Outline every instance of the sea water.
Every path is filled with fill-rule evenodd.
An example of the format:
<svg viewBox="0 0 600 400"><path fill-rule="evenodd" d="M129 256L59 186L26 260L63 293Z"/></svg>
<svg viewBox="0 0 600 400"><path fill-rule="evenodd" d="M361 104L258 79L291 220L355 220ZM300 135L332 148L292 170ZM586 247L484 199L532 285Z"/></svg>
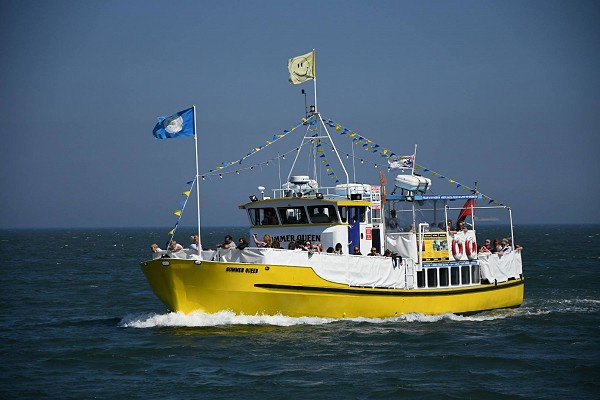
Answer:
<svg viewBox="0 0 600 400"><path fill-rule="evenodd" d="M526 288L524 305L517 309L499 310L467 316L449 314L436 316L412 314L382 319L342 319L253 315L236 315L226 310L215 314L197 313L186 315L168 312L151 291L139 267L139 262L150 257L149 245L154 242L165 245L166 229L0 230L2 262L0 332L0 398L112 399L116 398L221 399L234 397L244 399L427 399L434 398L463 399L600 399L600 274L600 226L516 226L515 241L524 246L523 257ZM202 233L205 247L221 242L225 234L248 237L247 228L205 228ZM193 231L180 228L176 239L185 244Z"/></svg>

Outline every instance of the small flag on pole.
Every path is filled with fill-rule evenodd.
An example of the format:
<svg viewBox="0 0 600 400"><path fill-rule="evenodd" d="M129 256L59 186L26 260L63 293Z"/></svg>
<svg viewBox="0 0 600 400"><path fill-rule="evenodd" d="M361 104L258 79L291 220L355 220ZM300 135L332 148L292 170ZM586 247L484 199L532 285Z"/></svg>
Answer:
<svg viewBox="0 0 600 400"><path fill-rule="evenodd" d="M474 199L470 199L465 202L465 203L462 209L459 214L457 221L457 223L460 222L464 222L467 216L472 215L474 216L474 210L473 210L476 204L476 200Z"/></svg>
<svg viewBox="0 0 600 400"><path fill-rule="evenodd" d="M414 155L409 155L411 156L403 156L396 158L392 159L388 159L388 168L391 169L409 169L413 168L414 164Z"/></svg>
<svg viewBox="0 0 600 400"><path fill-rule="evenodd" d="M154 136L158 139L164 139L190 136L194 136L195 132L194 121L194 107L187 109L170 116L159 117L158 121L153 130Z"/></svg>
<svg viewBox="0 0 600 400"><path fill-rule="evenodd" d="M289 81L292 84L299 84L304 82L315 78L315 54L314 49L312 52L289 59L288 64L288 69L290 74Z"/></svg>

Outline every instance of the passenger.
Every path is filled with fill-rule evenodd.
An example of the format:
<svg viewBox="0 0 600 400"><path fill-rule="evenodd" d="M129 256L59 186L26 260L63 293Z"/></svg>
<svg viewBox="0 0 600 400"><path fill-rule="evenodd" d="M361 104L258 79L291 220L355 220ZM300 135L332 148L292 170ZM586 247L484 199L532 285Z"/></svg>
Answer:
<svg viewBox="0 0 600 400"><path fill-rule="evenodd" d="M456 230L457 232L461 232L463 228L465 225L463 221L458 221L457 224Z"/></svg>
<svg viewBox="0 0 600 400"><path fill-rule="evenodd" d="M278 224L276 216L274 214L272 209L266 209L264 218L262 222L262 225L276 225Z"/></svg>
<svg viewBox="0 0 600 400"><path fill-rule="evenodd" d="M331 247L328 247L326 252L332 254L334 254L334 248L330 246Z"/></svg>
<svg viewBox="0 0 600 400"><path fill-rule="evenodd" d="M378 250L374 247L372 247L370 253L367 254L367 256L381 256L381 254L376 251Z"/></svg>
<svg viewBox="0 0 600 400"><path fill-rule="evenodd" d="M501 256L509 253L512 251L512 247L509 242L508 239L504 238L503 238L501 242L502 248L501 246L501 250L497 253Z"/></svg>
<svg viewBox="0 0 600 400"><path fill-rule="evenodd" d="M450 219L448 219L446 223L445 231L446 229L448 232L453 234L457 232L453 230L453 221Z"/></svg>
<svg viewBox="0 0 600 400"><path fill-rule="evenodd" d="M485 239L485 243L482 247L481 245L481 251L486 252L492 252L492 241L489 239ZM484 249L485 247L485 251Z"/></svg>
<svg viewBox="0 0 600 400"><path fill-rule="evenodd" d="M277 249L281 249L281 246L279 241L277 240L273 240L272 245L271 247Z"/></svg>
<svg viewBox="0 0 600 400"><path fill-rule="evenodd" d="M288 250L295 250L296 248L296 243L294 241L290 241L288 245Z"/></svg>
<svg viewBox="0 0 600 400"><path fill-rule="evenodd" d="M362 255L362 252L361 254L359 246L354 246L354 247L353 251L354 250L353 254L356 255Z"/></svg>
<svg viewBox="0 0 600 400"><path fill-rule="evenodd" d="M413 233L414 233L414 224L410 224L406 231L404 232Z"/></svg>
<svg viewBox="0 0 600 400"><path fill-rule="evenodd" d="M272 247L272 239L270 235L266 234L263 237L263 241L259 241L255 233L253 236L253 239L257 247L261 247L268 248Z"/></svg>
<svg viewBox="0 0 600 400"><path fill-rule="evenodd" d="M500 244L499 239L494 239L493 244L490 252L494 254L500 252L502 248Z"/></svg>
<svg viewBox="0 0 600 400"><path fill-rule="evenodd" d="M189 249L191 250L198 251L199 239L198 235L192 235L190 238L191 242L193 242L189 245Z"/></svg>
<svg viewBox="0 0 600 400"><path fill-rule="evenodd" d="M244 238L239 238L238 240L238 244L236 247L236 249L240 250L244 250L245 248L249 246L249 245L246 239Z"/></svg>
<svg viewBox="0 0 600 400"><path fill-rule="evenodd" d="M179 244L174 240L173 240L170 242L169 249L171 252L177 252L183 250L184 250L183 246Z"/></svg>
<svg viewBox="0 0 600 400"><path fill-rule="evenodd" d="M162 249L157 245L159 244L153 243L151 246L151 251L156 254L162 252Z"/></svg>
<svg viewBox="0 0 600 400"><path fill-rule="evenodd" d="M220 244L217 245L218 248L225 249L234 249L236 246L231 235L226 235L224 239L224 243Z"/></svg>
<svg viewBox="0 0 600 400"><path fill-rule="evenodd" d="M386 221L387 223L387 227L392 231L398 231L400 226L398 220L396 216L396 210L392 209L390 212L390 218Z"/></svg>
<svg viewBox="0 0 600 400"><path fill-rule="evenodd" d="M334 249L335 254L341 255L342 253L343 255L342 245L341 243L337 243L335 246L335 251Z"/></svg>
<svg viewBox="0 0 600 400"><path fill-rule="evenodd" d="M491 253L492 248L490 239L485 239L485 244L480 248L480 252L487 253Z"/></svg>
<svg viewBox="0 0 600 400"><path fill-rule="evenodd" d="M392 257L392 254L391 250L387 249L386 249L384 253L384 257Z"/></svg>
<svg viewBox="0 0 600 400"><path fill-rule="evenodd" d="M303 250L308 251L309 251L313 250L313 246L311 242L309 241L307 241L304 243Z"/></svg>
<svg viewBox="0 0 600 400"><path fill-rule="evenodd" d="M324 210L323 207L319 207L317 208L316 209L317 213L311 218L312 222L317 223L325 223L329 222L329 218L325 212L324 214Z"/></svg>

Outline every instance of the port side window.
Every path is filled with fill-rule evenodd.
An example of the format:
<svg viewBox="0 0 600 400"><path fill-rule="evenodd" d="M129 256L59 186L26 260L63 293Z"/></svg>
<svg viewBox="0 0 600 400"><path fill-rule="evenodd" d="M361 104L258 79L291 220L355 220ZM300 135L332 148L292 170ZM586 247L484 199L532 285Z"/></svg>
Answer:
<svg viewBox="0 0 600 400"><path fill-rule="evenodd" d="M331 205L319 205L317 206L308 206L308 212L310 219L312 223L327 223L338 222L337 213L336 215L335 207Z"/></svg>
<svg viewBox="0 0 600 400"><path fill-rule="evenodd" d="M252 225L256 226L265 225L278 225L279 223L276 212L275 208L253 208L248 210L249 217Z"/></svg>
<svg viewBox="0 0 600 400"><path fill-rule="evenodd" d="M256 226L256 225L260 225L261 218L260 217L260 209L256 209L252 208L247 210L250 220L251 225Z"/></svg>
<svg viewBox="0 0 600 400"><path fill-rule="evenodd" d="M307 214L304 207L278 207L279 216L283 224L308 224Z"/></svg>

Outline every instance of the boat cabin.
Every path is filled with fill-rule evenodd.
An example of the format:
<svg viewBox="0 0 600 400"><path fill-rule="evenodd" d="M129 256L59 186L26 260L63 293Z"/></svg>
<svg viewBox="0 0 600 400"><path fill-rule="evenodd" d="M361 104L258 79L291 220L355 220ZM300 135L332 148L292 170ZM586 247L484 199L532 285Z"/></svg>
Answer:
<svg viewBox="0 0 600 400"><path fill-rule="evenodd" d="M271 236L272 240L279 242L281 248L288 248L289 244L296 241L310 242L314 245L320 243L324 252L330 247L335 248L336 244L342 244L343 251L347 254L353 254L355 245L365 254L370 251L373 241L373 235L379 235L379 232L373 232L373 222L372 204L368 195L363 198L363 193L352 193L348 197L333 193L317 191L311 193L296 190L288 186L281 190L275 190L274 197L266 197L260 200L255 196L251 196L251 202L239 206L240 209L246 210L250 224L250 235L256 235L261 241L265 234Z"/></svg>

